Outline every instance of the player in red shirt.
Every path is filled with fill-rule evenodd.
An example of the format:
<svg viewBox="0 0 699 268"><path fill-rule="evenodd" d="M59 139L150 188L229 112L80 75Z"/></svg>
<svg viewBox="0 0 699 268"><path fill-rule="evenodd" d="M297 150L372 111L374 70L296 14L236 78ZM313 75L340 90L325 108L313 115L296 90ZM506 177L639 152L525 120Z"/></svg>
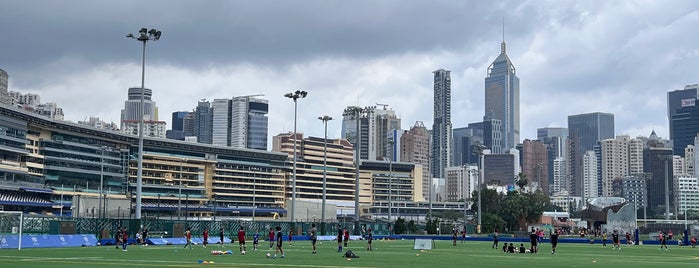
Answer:
<svg viewBox="0 0 699 268"><path fill-rule="evenodd" d="M187 248L188 245L190 250L192 249L192 244L191 237L192 239L191 227L185 231L184 236L186 239L186 243L184 247L185 248Z"/></svg>
<svg viewBox="0 0 699 268"><path fill-rule="evenodd" d="M270 245L270 250L274 248L273 247L275 239L275 233L273 228L270 228L269 231L268 237Z"/></svg>
<svg viewBox="0 0 699 268"><path fill-rule="evenodd" d="M208 228L205 228L203 232L203 243L202 243L204 248L206 248L207 243L208 245L208 241L209 235Z"/></svg>
<svg viewBox="0 0 699 268"><path fill-rule="evenodd" d="M239 245L241 253L245 251L246 250L245 243L245 232L242 226L241 226L239 230L237 235L238 237Z"/></svg>
<svg viewBox="0 0 699 268"><path fill-rule="evenodd" d="M288 236L289 245L292 245L293 237L293 230L290 230Z"/></svg>
<svg viewBox="0 0 699 268"><path fill-rule="evenodd" d="M124 230L122 232L122 251L127 251L126 246L127 248L128 240L128 233L126 228L124 228Z"/></svg>
<svg viewBox="0 0 699 268"><path fill-rule="evenodd" d="M350 237L349 230L348 232L347 228L344 228L343 233L344 231L344 235L343 246L346 248L348 246L348 242Z"/></svg>

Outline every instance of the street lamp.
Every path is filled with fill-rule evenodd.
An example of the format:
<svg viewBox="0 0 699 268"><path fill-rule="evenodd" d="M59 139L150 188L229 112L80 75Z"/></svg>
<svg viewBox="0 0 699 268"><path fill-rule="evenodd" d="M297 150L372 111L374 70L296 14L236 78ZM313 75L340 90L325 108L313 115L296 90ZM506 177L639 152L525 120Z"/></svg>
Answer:
<svg viewBox="0 0 699 268"><path fill-rule="evenodd" d="M292 194L291 213L290 213L292 225L295 219L296 188L296 177L297 155L297 100L300 98L304 98L307 96L307 92L302 90L297 90L294 92L285 94L284 96L293 100L294 102L294 122L293 145L293 165L292 188Z"/></svg>
<svg viewBox="0 0 699 268"><path fill-rule="evenodd" d="M108 147L104 146L101 146L100 149L101 153L100 164L100 182L98 198L98 202L100 218L104 218L104 211L103 202L104 204L103 198L104 192L103 188L104 182L103 184L104 174L104 155L105 149Z"/></svg>
<svg viewBox="0 0 699 268"><path fill-rule="evenodd" d="M327 135L327 125L328 121L332 120L332 117L326 115L318 118L319 120L323 121L324 127L324 154L323 167L324 165L323 174L323 192L321 214L321 233L325 235L325 222L326 194L327 172L327 142L328 144Z"/></svg>
<svg viewBox="0 0 699 268"><path fill-rule="evenodd" d="M473 153L477 155L478 157L477 161L478 169L477 187L478 189L478 219L477 232L480 233L481 226L482 222L481 207L482 207L481 198L482 187L481 187L482 165L482 160L483 150L486 148L482 145L479 144L475 146Z"/></svg>
<svg viewBox="0 0 699 268"><path fill-rule="evenodd" d="M365 110L360 107L356 106L351 106L346 108L342 116L353 116L355 120L356 124L356 132L355 134L356 138L354 146L355 152L355 216L355 233L360 231L359 224L359 216L360 212L359 203L359 194L360 188L359 179L360 149L360 142L361 138L360 129L360 115Z"/></svg>
<svg viewBox="0 0 699 268"><path fill-rule="evenodd" d="M393 148L393 144L396 142L392 139L388 139L387 142L389 144L390 148L391 154L389 157L389 173L388 182L389 186L388 197L388 221L389 227L393 225L391 225L392 215L392 175L392 170L393 153L394 155Z"/></svg>
<svg viewBox="0 0 699 268"><path fill-rule="evenodd" d="M256 180L255 171L259 171L261 169L253 167L249 169L251 170L253 177L253 190L252 203L253 201L252 208L252 219L253 225L255 221L256 203Z"/></svg>
<svg viewBox="0 0 699 268"><path fill-rule="evenodd" d="M145 114L144 108L145 74L145 59L146 45L147 41L158 41L161 36L161 31L154 29L141 28L139 31L139 36L136 38L133 34L129 34L125 37L131 38L143 43L142 58L142 68L141 91L140 106L139 129L138 166L137 172L136 199L136 209L135 214L136 219L141 219L142 186L143 153L144 114Z"/></svg>
<svg viewBox="0 0 699 268"><path fill-rule="evenodd" d="M181 214L181 200L182 190L183 170L183 163L186 162L186 159L180 159L179 174L178 199L178 220L180 220Z"/></svg>

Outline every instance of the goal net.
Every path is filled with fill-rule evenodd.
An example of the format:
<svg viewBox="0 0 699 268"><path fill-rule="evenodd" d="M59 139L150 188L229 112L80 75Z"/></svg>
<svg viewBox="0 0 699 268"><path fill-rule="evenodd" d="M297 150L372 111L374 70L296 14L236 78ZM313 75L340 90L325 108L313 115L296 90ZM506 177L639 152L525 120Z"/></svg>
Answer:
<svg viewBox="0 0 699 268"><path fill-rule="evenodd" d="M21 251L22 239L22 235L23 215L21 211L0 211L0 249L11 248L15 248L14 241L16 241L16 248Z"/></svg>
<svg viewBox="0 0 699 268"><path fill-rule="evenodd" d="M430 250L434 249L434 240L432 239L426 239L416 238L414 241L414 249L417 250Z"/></svg>

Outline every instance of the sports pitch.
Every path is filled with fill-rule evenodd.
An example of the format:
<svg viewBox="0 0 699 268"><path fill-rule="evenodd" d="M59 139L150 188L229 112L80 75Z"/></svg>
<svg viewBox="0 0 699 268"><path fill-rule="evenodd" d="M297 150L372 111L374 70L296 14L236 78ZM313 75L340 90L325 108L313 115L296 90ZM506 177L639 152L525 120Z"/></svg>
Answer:
<svg viewBox="0 0 699 268"><path fill-rule="evenodd" d="M191 249L185 249L180 246L129 246L127 253L112 246L77 248L24 249L20 251L9 249L0 250L0 267L166 267L402 267L537 267L699 267L699 248L673 246L667 251L659 250L657 246L623 246L621 250L612 250L610 245L606 249L600 245L560 243L555 255L550 254L550 244L545 243L541 245L539 254L506 254L498 250L491 249L491 243L469 241L452 246L451 241L435 241L436 248L432 250L413 250L413 240L402 241L374 241L374 251L366 251L366 241L351 241L348 249L356 253L360 258L348 259L342 254L337 252L337 243L328 240L318 247L318 253L312 256L310 242L306 241L297 241L291 246L284 244L286 258L268 258L264 255L270 252L268 242L261 243L258 252L248 248L246 255L240 255L238 245L226 244L225 250L231 250L235 253L231 255L212 255L210 250L224 250L215 245L210 245L205 249L199 244ZM214 264L198 264L199 260L214 261Z"/></svg>

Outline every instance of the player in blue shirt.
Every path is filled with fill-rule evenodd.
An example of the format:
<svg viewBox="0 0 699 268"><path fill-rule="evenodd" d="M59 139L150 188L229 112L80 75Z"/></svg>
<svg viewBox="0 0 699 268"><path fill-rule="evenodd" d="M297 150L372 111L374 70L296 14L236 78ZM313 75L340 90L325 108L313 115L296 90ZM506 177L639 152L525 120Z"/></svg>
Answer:
<svg viewBox="0 0 699 268"><path fill-rule="evenodd" d="M259 236L259 232L256 231L253 236L253 246L255 251L259 250L258 249Z"/></svg>

